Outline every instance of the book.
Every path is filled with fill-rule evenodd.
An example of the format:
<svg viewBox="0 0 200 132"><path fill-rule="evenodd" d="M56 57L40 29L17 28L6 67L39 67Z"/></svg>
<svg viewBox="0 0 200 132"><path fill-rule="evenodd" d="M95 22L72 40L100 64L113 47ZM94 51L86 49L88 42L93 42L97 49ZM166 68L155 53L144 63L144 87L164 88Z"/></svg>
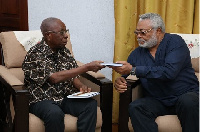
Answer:
<svg viewBox="0 0 200 132"><path fill-rule="evenodd" d="M101 63L101 65L108 66L119 66L119 67L124 65L120 63Z"/></svg>
<svg viewBox="0 0 200 132"><path fill-rule="evenodd" d="M82 92L78 92L67 96L69 98L90 98L96 96L100 94L99 92L92 92L84 93Z"/></svg>

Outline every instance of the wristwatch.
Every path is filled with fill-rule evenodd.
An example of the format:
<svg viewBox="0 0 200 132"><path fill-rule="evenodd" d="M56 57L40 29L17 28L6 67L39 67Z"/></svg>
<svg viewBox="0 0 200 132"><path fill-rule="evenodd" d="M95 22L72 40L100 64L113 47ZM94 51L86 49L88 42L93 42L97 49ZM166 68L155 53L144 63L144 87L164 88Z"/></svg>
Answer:
<svg viewBox="0 0 200 132"><path fill-rule="evenodd" d="M136 67L133 67L130 73L131 75L135 75L136 73Z"/></svg>

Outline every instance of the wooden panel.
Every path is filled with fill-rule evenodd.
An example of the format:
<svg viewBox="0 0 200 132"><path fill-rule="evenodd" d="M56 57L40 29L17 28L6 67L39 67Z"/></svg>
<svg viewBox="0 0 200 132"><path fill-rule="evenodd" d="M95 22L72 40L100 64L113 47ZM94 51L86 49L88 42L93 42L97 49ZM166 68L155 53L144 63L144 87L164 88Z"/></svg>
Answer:
<svg viewBox="0 0 200 132"><path fill-rule="evenodd" d="M0 32L3 31L20 30L28 30L28 9L27 0L0 0Z"/></svg>
<svg viewBox="0 0 200 132"><path fill-rule="evenodd" d="M19 9L18 3L20 3L16 0L3 0L1 5L2 13L5 14L9 14L7 15L14 14L18 14L18 7Z"/></svg>
<svg viewBox="0 0 200 132"><path fill-rule="evenodd" d="M20 30L24 31L28 30L28 5L27 0L0 0L0 32L7 31L16 31ZM5 98L3 98L4 93L2 90L2 85L0 84L0 122L0 132L5 132L10 131L7 129L12 127L7 127L8 123L7 122L6 116L7 116L5 112L6 110L5 102ZM1 65L2 63L2 57L0 52L0 63ZM0 50L1 52L1 43L0 45Z"/></svg>

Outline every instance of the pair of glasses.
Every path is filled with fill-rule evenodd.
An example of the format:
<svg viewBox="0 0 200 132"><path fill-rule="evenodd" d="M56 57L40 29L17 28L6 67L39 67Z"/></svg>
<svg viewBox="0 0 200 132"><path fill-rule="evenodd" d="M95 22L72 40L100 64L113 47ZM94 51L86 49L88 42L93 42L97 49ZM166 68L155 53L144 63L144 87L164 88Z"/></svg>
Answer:
<svg viewBox="0 0 200 132"><path fill-rule="evenodd" d="M65 29L67 30L62 30L58 32L52 31L47 31L47 33L53 33L58 34L58 33L63 36L64 35L67 33L69 33L69 29Z"/></svg>
<svg viewBox="0 0 200 132"><path fill-rule="evenodd" d="M139 34L143 36L145 35L153 29L153 28L146 30L142 29L139 31L134 31L135 35L138 35Z"/></svg>

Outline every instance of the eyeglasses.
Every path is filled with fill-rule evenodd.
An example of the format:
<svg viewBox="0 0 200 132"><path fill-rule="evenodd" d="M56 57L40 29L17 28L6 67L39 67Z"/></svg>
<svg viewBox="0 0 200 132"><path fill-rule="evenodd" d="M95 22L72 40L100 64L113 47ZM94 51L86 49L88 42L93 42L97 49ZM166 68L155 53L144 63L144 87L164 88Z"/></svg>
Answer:
<svg viewBox="0 0 200 132"><path fill-rule="evenodd" d="M69 29L65 29L67 30L62 30L58 32L52 31L47 31L47 33L53 33L57 34L58 33L63 36L64 35L67 33L69 33Z"/></svg>
<svg viewBox="0 0 200 132"><path fill-rule="evenodd" d="M153 28L146 30L142 29L139 31L134 31L135 35L138 35L139 34L143 36L145 35L153 29Z"/></svg>

